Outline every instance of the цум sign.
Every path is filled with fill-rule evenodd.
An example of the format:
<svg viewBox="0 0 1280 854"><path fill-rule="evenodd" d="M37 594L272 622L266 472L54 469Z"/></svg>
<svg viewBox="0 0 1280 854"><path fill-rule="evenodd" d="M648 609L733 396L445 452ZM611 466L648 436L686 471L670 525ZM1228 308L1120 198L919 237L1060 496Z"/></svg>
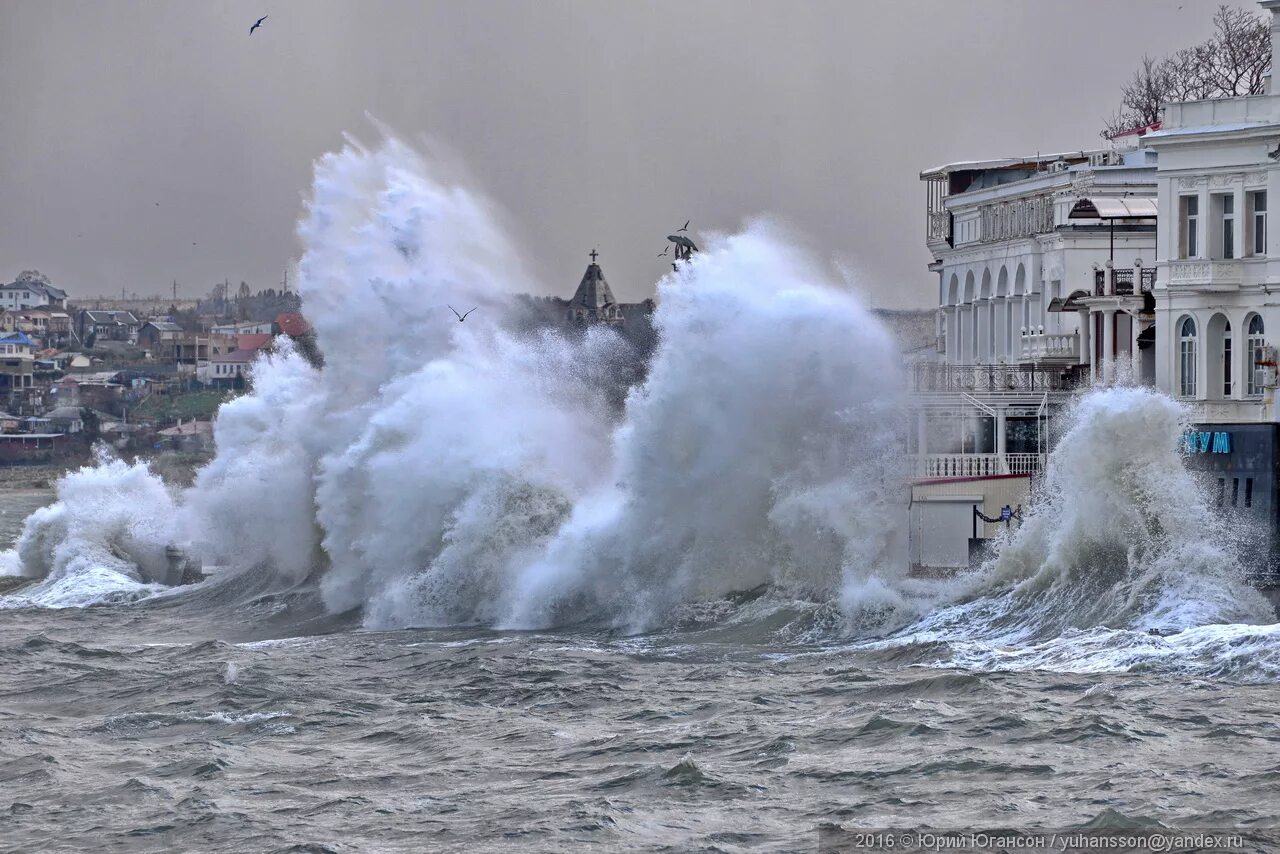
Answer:
<svg viewBox="0 0 1280 854"><path fill-rule="evenodd" d="M1206 453L1231 454L1231 433L1223 432L1189 431L1184 436L1184 451L1189 454L1202 454Z"/></svg>

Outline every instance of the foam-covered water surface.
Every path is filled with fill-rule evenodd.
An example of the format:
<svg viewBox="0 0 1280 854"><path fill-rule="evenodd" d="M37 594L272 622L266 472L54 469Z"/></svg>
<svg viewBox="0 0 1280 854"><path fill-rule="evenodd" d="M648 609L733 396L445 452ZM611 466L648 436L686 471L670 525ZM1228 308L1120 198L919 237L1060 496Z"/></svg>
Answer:
<svg viewBox="0 0 1280 854"><path fill-rule="evenodd" d="M1069 827L1107 815L1179 826L1260 828L1273 822L1280 782L1273 765L1277 739L1274 687L1152 671L1077 674L955 670L903 665L929 650L865 651L731 640L694 630L631 638L597 633L496 633L471 630L340 633L279 643L200 641L211 626L178 610L141 613L135 605L53 611L10 611L0 626L0 810L6 815L4 847L34 851L52 837L68 850L457 850L813 850L821 822L857 827Z"/></svg>

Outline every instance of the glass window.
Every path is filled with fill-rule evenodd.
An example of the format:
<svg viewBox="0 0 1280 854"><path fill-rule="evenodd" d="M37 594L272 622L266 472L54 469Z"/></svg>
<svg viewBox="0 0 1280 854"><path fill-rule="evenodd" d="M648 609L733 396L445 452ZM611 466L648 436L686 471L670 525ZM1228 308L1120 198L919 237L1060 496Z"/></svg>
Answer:
<svg viewBox="0 0 1280 854"><path fill-rule="evenodd" d="M1223 338L1223 397L1231 397L1232 393L1232 339L1230 322L1224 326Z"/></svg>
<svg viewBox="0 0 1280 854"><path fill-rule="evenodd" d="M1267 213L1267 194L1265 190L1250 193L1250 205L1252 212L1252 225L1251 242L1253 255L1265 255L1267 251L1266 231Z"/></svg>
<svg viewBox="0 0 1280 854"><path fill-rule="evenodd" d="M1191 195L1181 197L1181 228L1182 246L1181 258L1197 257L1199 253L1198 240L1198 196Z"/></svg>
<svg viewBox="0 0 1280 854"><path fill-rule="evenodd" d="M1248 360L1247 375L1247 393L1251 396L1261 396L1263 392L1263 386L1259 374L1260 364L1263 360L1263 350L1265 346L1264 323L1260 315L1254 313L1249 320L1247 331L1248 338L1246 355Z"/></svg>
<svg viewBox="0 0 1280 854"><path fill-rule="evenodd" d="M1196 393L1196 325L1193 318L1186 317L1180 326L1180 394L1184 397L1194 397Z"/></svg>
<svg viewBox="0 0 1280 854"><path fill-rule="evenodd" d="M1219 235L1220 242L1217 255L1224 259L1230 259L1235 257L1234 241L1235 225L1234 195L1228 194L1217 195L1215 201L1220 220L1221 231Z"/></svg>

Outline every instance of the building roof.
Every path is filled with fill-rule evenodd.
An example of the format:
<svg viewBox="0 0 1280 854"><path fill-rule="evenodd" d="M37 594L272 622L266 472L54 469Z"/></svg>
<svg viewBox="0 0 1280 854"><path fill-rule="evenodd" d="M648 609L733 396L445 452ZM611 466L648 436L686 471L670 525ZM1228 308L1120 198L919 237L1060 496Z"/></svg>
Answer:
<svg viewBox="0 0 1280 854"><path fill-rule="evenodd" d="M306 334L311 328L309 324L300 313L292 312L278 314L274 322L280 329L282 333L290 337L297 337Z"/></svg>
<svg viewBox="0 0 1280 854"><path fill-rule="evenodd" d="M34 346L32 341L24 332L10 333L0 338L0 343L7 344L16 344L28 346Z"/></svg>
<svg viewBox="0 0 1280 854"><path fill-rule="evenodd" d="M177 324L170 321L149 321L146 325L150 326L159 331L164 332L181 332L182 328Z"/></svg>
<svg viewBox="0 0 1280 854"><path fill-rule="evenodd" d="M584 307L590 309L599 309L615 303L615 299L600 266L593 261L589 264L575 293L570 303L573 307Z"/></svg>
<svg viewBox="0 0 1280 854"><path fill-rule="evenodd" d="M228 353L212 357L210 361L216 363L248 363L256 359L260 351L248 349L238 349Z"/></svg>
<svg viewBox="0 0 1280 854"><path fill-rule="evenodd" d="M193 420L189 422L180 422L175 426L158 431L158 435L170 437L185 436L191 436L203 434L211 434L213 429L213 425L211 421L203 421Z"/></svg>
<svg viewBox="0 0 1280 854"><path fill-rule="evenodd" d="M1013 157L974 161L959 161L923 170L920 174L920 178L941 177L956 172L1027 168L1039 168L1059 160L1082 160L1087 158L1087 152L1076 151L1056 154L1038 154L1033 157Z"/></svg>
<svg viewBox="0 0 1280 854"><path fill-rule="evenodd" d="M28 280L26 281L16 281L6 284L0 284L0 290L5 289L21 290L39 292L46 294L49 298L56 299L66 299L66 291L43 282L34 280Z"/></svg>
<svg viewBox="0 0 1280 854"><path fill-rule="evenodd" d="M83 314L92 322L98 324L136 325L140 322L130 311L102 310L84 310Z"/></svg>
<svg viewBox="0 0 1280 854"><path fill-rule="evenodd" d="M273 335L269 333L245 333L236 335L237 349L255 351L265 349L270 346L274 339Z"/></svg>
<svg viewBox="0 0 1280 854"><path fill-rule="evenodd" d="M1258 130L1270 132L1280 129L1280 123L1270 122L1249 121L1209 125L1204 125L1189 127L1173 127L1156 131L1146 134L1145 139L1149 140L1161 140L1171 138L1200 135L1204 134L1233 133Z"/></svg>
<svg viewBox="0 0 1280 854"><path fill-rule="evenodd" d="M1156 218L1158 214L1156 198L1148 197L1110 197L1099 196L1083 198L1076 202L1067 219L1139 219Z"/></svg>

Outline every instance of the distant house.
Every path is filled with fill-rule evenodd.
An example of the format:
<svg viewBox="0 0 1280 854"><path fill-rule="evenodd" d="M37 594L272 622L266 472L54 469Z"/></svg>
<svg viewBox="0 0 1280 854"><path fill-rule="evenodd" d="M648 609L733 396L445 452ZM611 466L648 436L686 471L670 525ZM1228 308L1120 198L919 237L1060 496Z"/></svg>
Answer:
<svg viewBox="0 0 1280 854"><path fill-rule="evenodd" d="M108 310L86 310L81 311L78 316L78 334L81 341L86 341L92 335L97 340L136 342L142 324L131 312Z"/></svg>
<svg viewBox="0 0 1280 854"><path fill-rule="evenodd" d="M273 331L294 338L300 337L306 334L312 329L301 313L290 312L281 313L275 318Z"/></svg>
<svg viewBox="0 0 1280 854"><path fill-rule="evenodd" d="M260 350L239 349L228 353L212 357L206 366L201 366L197 373L201 380L209 384L230 388L242 388L248 382L253 362L258 358Z"/></svg>
<svg viewBox="0 0 1280 854"><path fill-rule="evenodd" d="M16 329L40 339L45 347L65 346L72 334L72 319L66 312L52 307L4 311L4 315L11 316L13 326L9 325L10 321L0 320L0 328L9 331Z"/></svg>
<svg viewBox="0 0 1280 854"><path fill-rule="evenodd" d="M15 332L0 338L0 393L6 393L16 389L31 388L34 382L34 371L33 342L24 332Z"/></svg>
<svg viewBox="0 0 1280 854"><path fill-rule="evenodd" d="M14 310L47 306L62 309L66 309L67 292L53 286L43 279L24 274L12 283L0 285L0 309Z"/></svg>
<svg viewBox="0 0 1280 854"><path fill-rule="evenodd" d="M236 340L236 350L259 351L269 349L274 341L275 336L269 333L253 333L251 334L239 334L235 336Z"/></svg>
<svg viewBox="0 0 1280 854"><path fill-rule="evenodd" d="M273 321L255 321L215 325L210 327L210 332L216 334L230 335L255 334L272 334L273 330Z"/></svg>
<svg viewBox="0 0 1280 854"><path fill-rule="evenodd" d="M148 352L151 358L158 361L171 362L193 367L199 366L213 357L222 355L236 349L234 337L221 334L185 331L176 324L168 321L154 320L143 325L138 334L138 345Z"/></svg>
<svg viewBox="0 0 1280 854"><path fill-rule="evenodd" d="M183 336L184 331L179 325L170 321L152 320L141 326L137 334L137 342L139 346L151 352L153 358L161 358L161 352L167 348L171 351L175 342L179 341Z"/></svg>
<svg viewBox="0 0 1280 854"><path fill-rule="evenodd" d="M81 408L73 405L61 405L45 413L45 417L52 427L53 431L65 433L77 433L83 431L83 421Z"/></svg>

